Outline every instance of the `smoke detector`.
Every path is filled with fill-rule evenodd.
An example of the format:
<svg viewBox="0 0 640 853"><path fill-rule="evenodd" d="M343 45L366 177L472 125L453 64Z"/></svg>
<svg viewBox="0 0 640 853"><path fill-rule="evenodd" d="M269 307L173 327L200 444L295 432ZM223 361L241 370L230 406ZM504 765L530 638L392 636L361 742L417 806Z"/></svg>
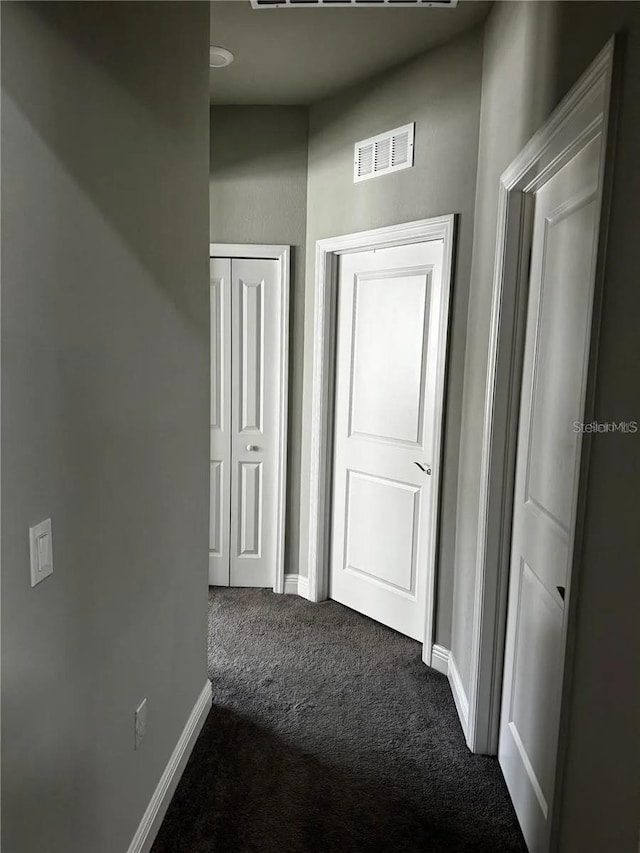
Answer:
<svg viewBox="0 0 640 853"><path fill-rule="evenodd" d="M234 55L228 50L219 46L210 46L209 63L209 68L221 68L230 65L234 59Z"/></svg>

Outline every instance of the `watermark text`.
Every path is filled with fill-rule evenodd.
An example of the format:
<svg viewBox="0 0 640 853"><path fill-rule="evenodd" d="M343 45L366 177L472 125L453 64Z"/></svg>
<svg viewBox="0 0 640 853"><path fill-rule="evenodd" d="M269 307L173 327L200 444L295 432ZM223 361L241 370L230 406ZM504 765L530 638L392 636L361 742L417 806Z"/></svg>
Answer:
<svg viewBox="0 0 640 853"><path fill-rule="evenodd" d="M634 434L638 432L638 421L612 421L604 422L593 420L595 421L585 422L575 421L573 424L573 432L582 434L593 433L611 433Z"/></svg>

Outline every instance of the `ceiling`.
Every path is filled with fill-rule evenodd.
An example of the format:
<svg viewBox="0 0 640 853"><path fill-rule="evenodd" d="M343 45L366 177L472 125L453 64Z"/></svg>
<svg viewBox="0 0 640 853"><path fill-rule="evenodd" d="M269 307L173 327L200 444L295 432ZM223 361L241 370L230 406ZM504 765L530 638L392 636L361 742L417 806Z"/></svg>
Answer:
<svg viewBox="0 0 640 853"><path fill-rule="evenodd" d="M482 0L461 0L456 8L330 8L252 9L249 0L214 0L211 4L211 24L210 43L228 48L235 56L233 64L223 69L210 69L211 102L221 104L309 104L442 44L483 21L491 4Z"/></svg>

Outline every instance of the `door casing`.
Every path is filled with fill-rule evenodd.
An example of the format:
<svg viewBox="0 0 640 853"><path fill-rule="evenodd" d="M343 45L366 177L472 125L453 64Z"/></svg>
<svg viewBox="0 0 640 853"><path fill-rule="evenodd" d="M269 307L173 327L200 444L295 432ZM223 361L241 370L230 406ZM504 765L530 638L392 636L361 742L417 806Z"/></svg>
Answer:
<svg viewBox="0 0 640 853"><path fill-rule="evenodd" d="M596 368L613 151L614 106L611 101L612 83L619 70L612 38L540 130L536 133L501 178L481 463L481 480L472 640L468 722L465 734L469 748L476 753L497 755L510 560L514 481L532 228L533 194L591 140L601 137L599 187L600 211L595 272L591 283L593 304L584 421L593 419ZM588 470L590 438L586 433L582 439L578 494L573 533L573 545L564 640L565 658L555 790L560 792L567 738L569 697L571 686L573 638L575 633L582 532ZM561 798L555 797L551 822L551 849L557 849Z"/></svg>
<svg viewBox="0 0 640 853"><path fill-rule="evenodd" d="M445 380L455 222L454 214L321 240L316 243L312 376L312 416L310 437L311 463L309 490L309 540L306 558L309 572L308 597L315 602L327 599L329 579L332 453L332 434L334 399L336 304L338 257L343 254L437 240L443 240L443 265L438 327L440 331L437 347L436 391L437 411L435 416L434 455L432 462L432 485L434 498L431 505L431 528L434 532L427 557L427 572L423 661L430 666L432 656L438 520L439 514Z"/></svg>
<svg viewBox="0 0 640 853"><path fill-rule="evenodd" d="M278 498L276 532L276 567L273 592L283 593L285 586L284 573L286 506L286 495L288 420L289 339L290 246L281 245L209 243L210 257L261 259L271 259L279 262L280 282L279 331L279 360L277 396L280 402L278 409L278 431L277 490Z"/></svg>

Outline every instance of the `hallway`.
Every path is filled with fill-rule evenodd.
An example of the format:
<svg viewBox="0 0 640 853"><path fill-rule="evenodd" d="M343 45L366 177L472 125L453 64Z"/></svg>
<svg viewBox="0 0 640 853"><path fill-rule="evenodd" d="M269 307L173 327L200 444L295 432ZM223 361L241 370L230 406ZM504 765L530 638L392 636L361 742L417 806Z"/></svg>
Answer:
<svg viewBox="0 0 640 853"><path fill-rule="evenodd" d="M419 644L330 600L317 606L295 596L278 596L267 590L209 589L209 675L213 684L213 706L151 853L351 853L438 853L442 851L525 851L496 759L472 755L464 743L447 680L421 663Z"/></svg>

